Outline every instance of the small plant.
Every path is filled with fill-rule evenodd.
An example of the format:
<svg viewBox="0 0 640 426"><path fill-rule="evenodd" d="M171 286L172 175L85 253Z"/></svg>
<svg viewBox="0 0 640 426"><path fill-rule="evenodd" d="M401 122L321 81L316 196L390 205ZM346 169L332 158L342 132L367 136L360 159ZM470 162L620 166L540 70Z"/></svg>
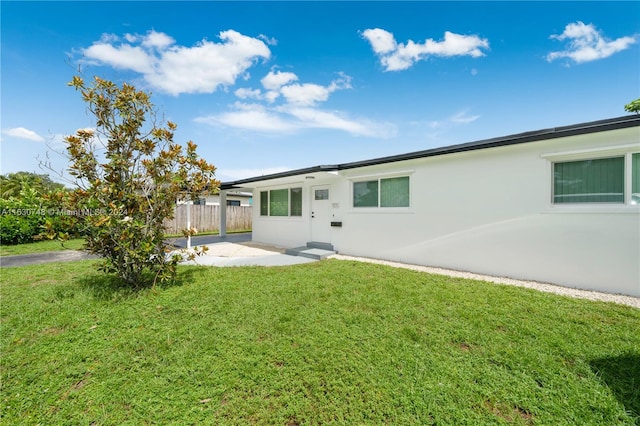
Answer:
<svg viewBox="0 0 640 426"><path fill-rule="evenodd" d="M114 273L131 286L140 286L149 282L149 271L154 282L173 279L180 256L168 257L165 248L164 220L172 217L177 199L192 198L218 188L219 182L214 177L215 167L197 156L195 143L189 141L185 149L173 141L176 124L168 121L164 127L156 123L156 115L148 94L124 82L121 87L109 81L96 77L92 85L87 85L81 77L75 76L69 84L81 93L83 101L87 103L89 112L95 117L95 128L78 130L75 135L66 137L67 150L71 163L69 170L72 176L76 178L78 189L69 195L68 201L81 220L88 250L105 258L100 268L105 272Z"/></svg>

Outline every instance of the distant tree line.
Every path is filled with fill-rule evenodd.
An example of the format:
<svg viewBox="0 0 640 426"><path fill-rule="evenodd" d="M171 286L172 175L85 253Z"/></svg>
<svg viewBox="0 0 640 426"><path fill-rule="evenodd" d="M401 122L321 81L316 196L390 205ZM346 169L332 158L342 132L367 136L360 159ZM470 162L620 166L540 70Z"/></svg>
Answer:
<svg viewBox="0 0 640 426"><path fill-rule="evenodd" d="M21 172L11 173L0 175L0 198L5 199L13 197L20 197L21 192L34 190L38 194L43 195L52 192L66 190L63 184L52 181L48 174L38 174L30 172L20 171Z"/></svg>
<svg viewBox="0 0 640 426"><path fill-rule="evenodd" d="M44 239L60 238L65 239L78 234L77 220L73 216L64 201L69 190L62 184L54 181L46 174L40 174L23 171L0 175L0 243L6 245L26 243Z"/></svg>

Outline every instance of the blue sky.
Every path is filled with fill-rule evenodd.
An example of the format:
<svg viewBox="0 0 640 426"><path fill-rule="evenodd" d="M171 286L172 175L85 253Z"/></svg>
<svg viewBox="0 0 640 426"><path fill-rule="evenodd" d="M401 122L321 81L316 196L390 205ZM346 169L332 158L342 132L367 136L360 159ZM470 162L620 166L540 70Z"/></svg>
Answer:
<svg viewBox="0 0 640 426"><path fill-rule="evenodd" d="M163 117L178 124L176 142L196 141L200 155L218 167L217 178L226 181L309 166L355 161L558 126L625 115L624 105L640 96L640 2L130 2L1 2L1 174L24 170L43 174L37 163L48 156L55 170L65 170L67 160L49 149L63 149L63 136L94 125L77 93L65 84L80 70L86 79L95 75L152 92L152 100Z"/></svg>

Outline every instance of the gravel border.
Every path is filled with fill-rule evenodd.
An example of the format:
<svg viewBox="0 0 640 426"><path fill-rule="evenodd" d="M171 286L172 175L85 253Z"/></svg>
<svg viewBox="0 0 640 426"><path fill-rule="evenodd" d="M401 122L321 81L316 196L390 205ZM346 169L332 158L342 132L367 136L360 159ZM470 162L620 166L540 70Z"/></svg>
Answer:
<svg viewBox="0 0 640 426"><path fill-rule="evenodd" d="M356 257L337 254L329 257L342 260L351 260L384 265L399 268L409 269L411 270L460 278L464 278L485 281L498 284L517 286L570 297L615 303L629 306L640 309L640 298L622 295L570 288L551 284L532 281L525 281L458 271L440 268L422 266L381 260L369 258Z"/></svg>

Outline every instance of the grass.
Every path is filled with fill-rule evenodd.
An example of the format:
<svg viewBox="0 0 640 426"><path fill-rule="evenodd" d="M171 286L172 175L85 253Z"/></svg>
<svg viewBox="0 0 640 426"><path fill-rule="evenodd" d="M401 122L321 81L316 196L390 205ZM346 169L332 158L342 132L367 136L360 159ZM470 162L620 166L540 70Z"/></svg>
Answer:
<svg viewBox="0 0 640 426"><path fill-rule="evenodd" d="M178 284L132 292L94 271L93 261L51 264L47 266L2 269L1 352L2 383L0 421L4 424L207 424L228 425L257 424L295 425L308 424L603 425L632 425L640 423L640 310L615 304L572 299L525 289L433 275L350 261L330 260L298 266L265 268L226 268L182 267Z"/></svg>
<svg viewBox="0 0 640 426"><path fill-rule="evenodd" d="M64 244L57 240L51 240L37 241L32 243L12 245L0 245L0 256L12 256L20 254L41 253L49 251L74 250L81 250L84 244L84 239L79 238L63 242ZM198 237L208 235L219 235L219 232L204 232L197 235ZM176 238L184 238L183 234L177 235L167 235L167 239ZM251 230L246 230L242 231L237 231L227 232L227 234L236 234L240 233L251 232Z"/></svg>
<svg viewBox="0 0 640 426"><path fill-rule="evenodd" d="M81 238L79 239L72 239L63 243L57 240L44 240L31 243L15 245L0 245L0 256L20 255L25 254L46 252L51 251L74 250L78 250L82 249L85 240Z"/></svg>
<svg viewBox="0 0 640 426"><path fill-rule="evenodd" d="M57 240L47 240L24 244L14 245L0 245L0 256L20 255L25 254L38 253L51 251L74 250L78 250L83 249L84 239L80 238L66 241L64 244ZM205 232L197 234L197 236L218 235L218 232ZM167 236L168 239L175 238L184 238L182 234L176 234ZM243 230L241 231L231 231L227 233L229 234L251 232L251 230Z"/></svg>

